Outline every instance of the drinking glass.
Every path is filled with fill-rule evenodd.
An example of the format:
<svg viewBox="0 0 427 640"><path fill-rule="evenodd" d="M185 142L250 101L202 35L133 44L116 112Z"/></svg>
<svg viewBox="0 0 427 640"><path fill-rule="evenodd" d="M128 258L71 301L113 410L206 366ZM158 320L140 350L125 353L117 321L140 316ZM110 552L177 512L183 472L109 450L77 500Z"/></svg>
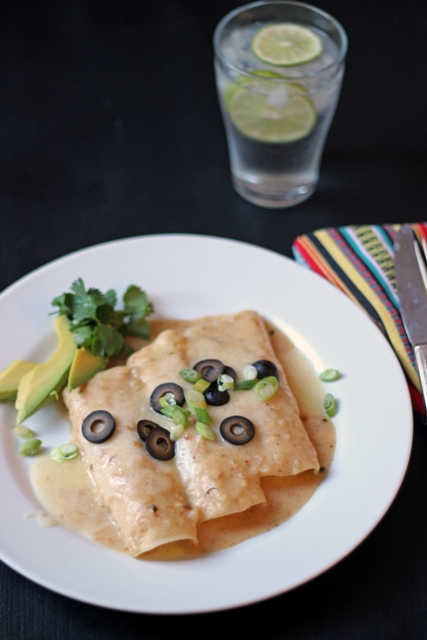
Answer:
<svg viewBox="0 0 427 640"><path fill-rule="evenodd" d="M262 1L243 6L227 14L219 23L214 33L215 71L220 104L226 130L233 185L239 194L256 205L272 208L284 208L301 202L312 194L318 181L320 161L325 141L336 107L343 77L347 44L346 33L337 20L314 6L290 1Z"/></svg>

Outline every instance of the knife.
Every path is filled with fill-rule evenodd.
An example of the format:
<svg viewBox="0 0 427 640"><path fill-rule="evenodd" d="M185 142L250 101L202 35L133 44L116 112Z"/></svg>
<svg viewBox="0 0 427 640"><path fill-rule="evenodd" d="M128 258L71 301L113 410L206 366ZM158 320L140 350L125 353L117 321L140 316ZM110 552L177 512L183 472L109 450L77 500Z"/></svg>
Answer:
<svg viewBox="0 0 427 640"><path fill-rule="evenodd" d="M405 223L400 229L396 237L394 245L395 253L395 277L400 303L402 320L409 339L413 347L419 374L424 402L427 411L427 274L427 270L425 260L422 255L418 242L410 225Z"/></svg>

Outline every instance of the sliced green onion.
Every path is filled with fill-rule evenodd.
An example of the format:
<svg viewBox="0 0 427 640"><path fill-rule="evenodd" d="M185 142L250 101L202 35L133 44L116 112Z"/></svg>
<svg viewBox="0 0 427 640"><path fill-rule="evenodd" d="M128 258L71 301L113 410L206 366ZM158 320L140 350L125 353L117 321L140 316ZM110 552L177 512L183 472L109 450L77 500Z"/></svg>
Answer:
<svg viewBox="0 0 427 640"><path fill-rule="evenodd" d="M198 421L195 425L197 432L204 438L210 440L215 440L215 434L211 428L207 425L203 423Z"/></svg>
<svg viewBox="0 0 427 640"><path fill-rule="evenodd" d="M279 382L275 376L268 376L257 382L254 391L257 398L262 401L266 401L270 399L274 396L277 391L279 387Z"/></svg>
<svg viewBox="0 0 427 640"><path fill-rule="evenodd" d="M165 408L165 407L176 406L176 400L175 396L172 392L168 392L160 398L159 402L161 406Z"/></svg>
<svg viewBox="0 0 427 640"><path fill-rule="evenodd" d="M201 379L196 382L193 386L193 390L203 393L205 390L209 388L211 383L201 378Z"/></svg>
<svg viewBox="0 0 427 640"><path fill-rule="evenodd" d="M327 415L332 418L336 415L337 409L337 403L333 395L329 393L327 393L324 399L323 406Z"/></svg>
<svg viewBox="0 0 427 640"><path fill-rule="evenodd" d="M55 462L62 463L75 458L79 455L79 451L77 447L74 443L68 443L57 447L52 450L50 454L51 457Z"/></svg>
<svg viewBox="0 0 427 640"><path fill-rule="evenodd" d="M182 378L186 381L194 384L195 383L202 378L201 377L201 376L196 370L192 369L182 369L179 373Z"/></svg>
<svg viewBox="0 0 427 640"><path fill-rule="evenodd" d="M191 389L185 392L185 398L188 405L191 411L195 414L195 408L201 408L206 409L206 402L205 398L203 394L193 389Z"/></svg>
<svg viewBox="0 0 427 640"><path fill-rule="evenodd" d="M50 453L50 456L55 462L62 463L66 461L65 458L63 458L59 452L59 447L55 447Z"/></svg>
<svg viewBox="0 0 427 640"><path fill-rule="evenodd" d="M207 410L201 408L195 407L195 411L198 421L204 423L212 422L212 420Z"/></svg>
<svg viewBox="0 0 427 640"><path fill-rule="evenodd" d="M245 380L240 382L234 387L234 391L245 390L249 390L253 388L257 382L256 378L252 380Z"/></svg>
<svg viewBox="0 0 427 640"><path fill-rule="evenodd" d="M176 408L176 406L166 406L161 409L161 413L167 417L170 418L172 418L173 413Z"/></svg>
<svg viewBox="0 0 427 640"><path fill-rule="evenodd" d="M257 369L252 365L246 365L243 370L243 374L245 379L248 380L254 380L257 378L258 374Z"/></svg>
<svg viewBox="0 0 427 640"><path fill-rule="evenodd" d="M35 435L34 431L27 427L22 425L19 425L12 428L12 432L22 438L33 438Z"/></svg>
<svg viewBox="0 0 427 640"><path fill-rule="evenodd" d="M79 452L78 448L77 447L74 443L68 443L58 447L60 455L64 458L67 459L72 459L78 456Z"/></svg>
<svg viewBox="0 0 427 640"><path fill-rule="evenodd" d="M184 433L185 429L183 425L176 425L171 429L170 434L170 439L173 441L177 441Z"/></svg>
<svg viewBox="0 0 427 640"><path fill-rule="evenodd" d="M230 375L226 374L220 374L217 379L218 388L221 392L225 391L229 389L233 389L235 384L234 380Z"/></svg>
<svg viewBox="0 0 427 640"><path fill-rule="evenodd" d="M336 380L340 378L341 377L341 373L336 369L326 369L319 375L319 379L324 382L331 382Z"/></svg>
<svg viewBox="0 0 427 640"><path fill-rule="evenodd" d="M173 421L176 426L182 426L185 430L188 426L188 416L191 412L183 410L181 407L178 406L173 409L172 417L171 415Z"/></svg>
<svg viewBox="0 0 427 640"><path fill-rule="evenodd" d="M34 439L26 440L19 449L19 453L24 456L31 456L36 455L39 451L41 447L42 441L36 438Z"/></svg>

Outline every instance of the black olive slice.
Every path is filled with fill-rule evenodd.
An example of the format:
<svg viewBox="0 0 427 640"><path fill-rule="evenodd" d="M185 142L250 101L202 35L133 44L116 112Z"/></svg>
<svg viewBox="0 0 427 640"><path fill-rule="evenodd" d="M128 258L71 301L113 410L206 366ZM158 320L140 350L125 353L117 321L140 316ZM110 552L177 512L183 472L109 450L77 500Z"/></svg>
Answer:
<svg viewBox="0 0 427 640"><path fill-rule="evenodd" d="M143 442L145 442L153 428L160 427L158 424L150 420L142 419L137 424L137 431L138 435Z"/></svg>
<svg viewBox="0 0 427 640"><path fill-rule="evenodd" d="M108 411L102 410L96 410L88 415L83 421L82 426L82 435L90 442L96 444L102 443L109 439L113 434L115 430L115 421L112 415Z"/></svg>
<svg viewBox="0 0 427 640"><path fill-rule="evenodd" d="M242 416L232 416L223 420L220 426L220 432L223 439L232 444L237 445L242 445L250 441L254 436L255 432L255 428L252 422L248 419Z"/></svg>
<svg viewBox="0 0 427 640"><path fill-rule="evenodd" d="M230 396L227 390L223 391L220 391L217 384L213 384L204 392L204 396L207 404L213 406L221 406L226 404L230 401Z"/></svg>
<svg viewBox="0 0 427 640"><path fill-rule="evenodd" d="M173 458L175 454L175 443L170 439L170 435L168 431L160 426L156 426L149 433L145 443L147 452L154 458L164 461Z"/></svg>
<svg viewBox="0 0 427 640"><path fill-rule="evenodd" d="M174 395L177 406L182 406L185 400L183 388L178 385L172 382L168 382L160 385L155 388L150 397L150 404L154 411L161 413L162 407L160 403L160 398L164 396L165 394L170 393Z"/></svg>
<svg viewBox="0 0 427 640"><path fill-rule="evenodd" d="M219 375L224 372L224 365L221 361L214 359L206 359L199 362L195 364L193 368L201 375L203 379L211 383L216 381Z"/></svg>
<svg viewBox="0 0 427 640"><path fill-rule="evenodd" d="M262 379L269 376L275 376L279 381L279 375L277 367L273 362L266 360L260 360L252 364L256 369L258 374L258 379Z"/></svg>

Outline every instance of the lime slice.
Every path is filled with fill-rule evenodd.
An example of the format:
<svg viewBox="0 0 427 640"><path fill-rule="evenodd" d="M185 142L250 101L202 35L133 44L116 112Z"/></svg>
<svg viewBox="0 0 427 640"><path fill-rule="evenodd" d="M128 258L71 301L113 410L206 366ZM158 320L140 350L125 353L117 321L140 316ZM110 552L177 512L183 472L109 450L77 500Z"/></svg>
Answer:
<svg viewBox="0 0 427 640"><path fill-rule="evenodd" d="M308 28L294 23L280 23L266 26L262 28L255 34L251 45L253 53L262 61L269 64L279 66L290 66L299 65L310 61L318 57L322 52L323 47L321 39L315 32Z"/></svg>
<svg viewBox="0 0 427 640"><path fill-rule="evenodd" d="M251 70L248 72L252 74L259 77L263 77L273 79L284 79L283 75L277 72L269 70L258 69L256 70Z"/></svg>
<svg viewBox="0 0 427 640"><path fill-rule="evenodd" d="M247 72L256 77L257 79L246 76L238 76L226 86L222 96L224 105L227 110L229 104L236 94L240 91L242 87L250 85L249 90L253 93L266 96L279 89L280 85L284 87L287 95L308 95L308 90L303 84L295 82L285 82L286 79L281 75L273 71L263 70L250 70ZM270 79L277 80L284 80L283 85L279 82L274 84L270 82ZM263 81L263 78L268 79Z"/></svg>
<svg viewBox="0 0 427 640"><path fill-rule="evenodd" d="M312 130L316 122L316 112L312 103L307 97L299 95L287 95L286 101L273 100L271 96L259 95L241 88L234 93L227 106L227 109L231 120L237 129L244 135L252 139L265 143L285 143L294 142L307 136Z"/></svg>

